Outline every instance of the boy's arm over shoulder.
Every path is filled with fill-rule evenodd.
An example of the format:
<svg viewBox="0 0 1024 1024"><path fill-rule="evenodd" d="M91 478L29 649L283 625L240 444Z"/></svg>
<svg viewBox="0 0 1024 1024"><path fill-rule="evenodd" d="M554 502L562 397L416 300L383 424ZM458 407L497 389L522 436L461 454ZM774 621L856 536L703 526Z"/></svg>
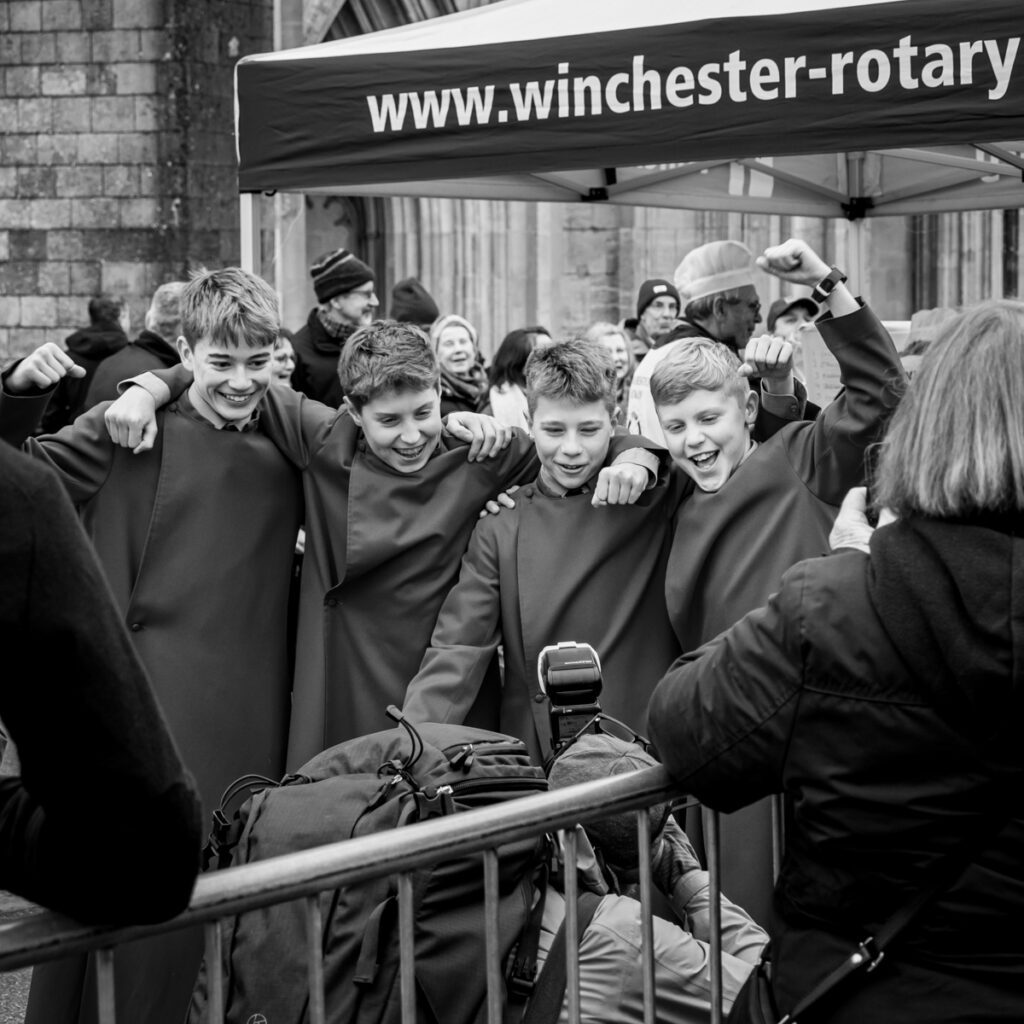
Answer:
<svg viewBox="0 0 1024 1024"><path fill-rule="evenodd" d="M285 457L300 469L306 468L314 455L330 437L347 444L354 441L357 433L354 423L344 408L336 409L290 388L272 385L261 403L261 422L266 436L275 444Z"/></svg>
<svg viewBox="0 0 1024 1024"><path fill-rule="evenodd" d="M428 649L424 655L419 671L407 688L403 710L412 721L462 723L472 708L493 657L501 640L500 617L500 534L510 528L514 510L481 520L475 528L461 566L459 578L442 605Z"/></svg>

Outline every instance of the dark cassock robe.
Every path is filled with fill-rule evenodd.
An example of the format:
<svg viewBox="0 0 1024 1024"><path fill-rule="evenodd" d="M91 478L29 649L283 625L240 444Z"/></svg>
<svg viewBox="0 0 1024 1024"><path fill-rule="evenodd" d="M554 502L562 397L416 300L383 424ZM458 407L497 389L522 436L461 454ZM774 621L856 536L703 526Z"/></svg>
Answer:
<svg viewBox="0 0 1024 1024"><path fill-rule="evenodd" d="M444 603L419 672L409 686L404 711L414 721L465 722L497 729L524 739L539 762L550 752L549 706L537 678L537 658L543 648L565 640L594 646L601 660L603 684L600 700L603 710L642 734L650 693L679 652L664 606L664 582L672 517L685 484L678 473L667 473L633 505L593 508L589 492L557 497L536 482L516 494L516 508L481 521L474 531L457 582ZM484 667L500 643L504 653L504 683L496 716L489 722L470 717L485 682Z"/></svg>

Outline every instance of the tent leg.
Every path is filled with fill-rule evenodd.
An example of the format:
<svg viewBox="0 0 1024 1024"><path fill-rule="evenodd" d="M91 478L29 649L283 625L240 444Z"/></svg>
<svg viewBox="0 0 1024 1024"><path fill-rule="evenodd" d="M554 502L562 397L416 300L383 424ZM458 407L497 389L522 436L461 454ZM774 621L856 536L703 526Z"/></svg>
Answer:
<svg viewBox="0 0 1024 1024"><path fill-rule="evenodd" d="M854 293L864 297L865 301L869 301L870 289L870 281L866 250L867 240L866 224L864 218L846 222L846 237L845 270L853 287Z"/></svg>
<svg viewBox="0 0 1024 1024"><path fill-rule="evenodd" d="M241 193L239 197L240 207L240 258L241 266L244 270L257 274L261 273L259 206L258 195L253 193Z"/></svg>

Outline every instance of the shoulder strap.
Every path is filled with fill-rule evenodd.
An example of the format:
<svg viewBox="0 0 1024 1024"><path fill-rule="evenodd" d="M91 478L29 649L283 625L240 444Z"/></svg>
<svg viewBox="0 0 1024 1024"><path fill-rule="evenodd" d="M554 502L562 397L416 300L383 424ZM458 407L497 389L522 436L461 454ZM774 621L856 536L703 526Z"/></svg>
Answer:
<svg viewBox="0 0 1024 1024"><path fill-rule="evenodd" d="M777 1024L797 1024L808 1009L845 979L855 973L870 973L881 963L889 946L912 922L929 902L956 883L990 841L1006 826L1015 811L1015 805L1011 804L1012 810L989 815L986 824L965 842L936 862L930 874L931 880L882 924L873 935L867 936L849 956L789 1011Z"/></svg>
<svg viewBox="0 0 1024 1024"><path fill-rule="evenodd" d="M566 961L565 918L562 922L552 944L531 999L523 1024L557 1024L565 996L566 984ZM603 897L588 891L583 891L578 895L577 904L578 940L582 942L583 937Z"/></svg>

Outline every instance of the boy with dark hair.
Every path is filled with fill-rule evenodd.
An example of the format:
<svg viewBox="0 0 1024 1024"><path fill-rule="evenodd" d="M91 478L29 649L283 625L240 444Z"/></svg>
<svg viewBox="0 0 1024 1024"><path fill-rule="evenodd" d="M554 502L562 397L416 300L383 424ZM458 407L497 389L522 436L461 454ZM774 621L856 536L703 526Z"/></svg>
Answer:
<svg viewBox="0 0 1024 1024"><path fill-rule="evenodd" d="M548 711L536 677L537 656L544 646L566 640L589 643L600 653L604 682L601 703L607 712L637 729L643 724L650 692L679 651L665 612L663 587L671 518L681 493L681 475L663 476L631 506L594 509L591 504L602 504L600 479L606 470L616 411L614 367L604 350L593 342L571 341L533 350L526 366L528 405L541 470L533 484L517 492L515 508L479 522L470 540L458 581L446 598L418 673L407 688L404 711L412 721L465 722L483 697L493 709L490 720L473 722L521 737L539 762L549 751ZM504 652L504 686L486 680L485 670L500 643Z"/></svg>
<svg viewBox="0 0 1024 1024"><path fill-rule="evenodd" d="M328 746L385 727L385 707L402 702L407 683L419 666L440 607L457 575L459 563L480 510L498 491L535 476L537 463L532 442L521 432L493 458L484 458L477 441L467 452L465 424L482 422L469 414L447 420L463 439L446 432L440 414L438 361L427 338L416 326L379 320L355 332L346 343L337 371L346 396L340 412L284 389L273 389L264 402L261 421L287 458L302 472L306 501L306 547L302 574L288 760L292 771ZM623 464L602 483L605 501L629 500L648 482L648 470L628 462L645 457L638 440L622 437L614 442ZM122 443L136 445L152 405L144 388L131 388L126 397ZM188 381L178 370L139 380L166 398L168 382L179 389Z"/></svg>
<svg viewBox="0 0 1024 1024"><path fill-rule="evenodd" d="M182 334L176 341L182 361L194 376L189 391L157 415L161 428L155 446L136 457L111 441L104 425L104 405L96 407L56 434L27 441L28 454L54 468L83 519L186 765L194 773L207 815L218 804L224 787L247 771L277 777L283 774L288 705L287 598L295 538L302 519L301 493L295 471L261 429L258 408L271 383L273 350L279 331L277 296L264 281L235 267L195 275L182 294ZM186 1012L202 949L202 929L192 929L121 947L116 951L118 1018L178 1024ZM30 1002L29 1021L77 1020L84 974L81 959L37 968ZM0 405L0 420L18 416L35 419L47 396L33 389L51 382L34 368L47 354L32 354L8 375Z"/></svg>

